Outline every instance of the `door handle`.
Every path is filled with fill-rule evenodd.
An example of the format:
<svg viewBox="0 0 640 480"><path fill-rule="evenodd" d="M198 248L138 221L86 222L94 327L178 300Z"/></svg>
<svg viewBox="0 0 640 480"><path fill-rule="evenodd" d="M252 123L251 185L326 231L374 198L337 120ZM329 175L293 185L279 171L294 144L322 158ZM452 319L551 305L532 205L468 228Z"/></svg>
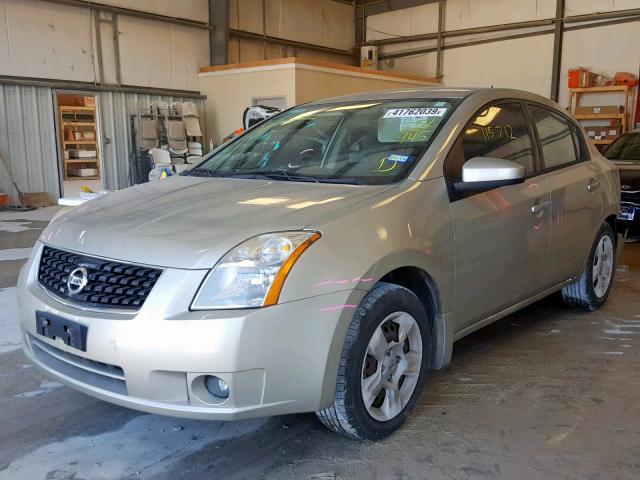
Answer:
<svg viewBox="0 0 640 480"><path fill-rule="evenodd" d="M599 188L600 184L600 183L598 180L592 179L589 182L589 184L587 186L588 191L591 192L595 191Z"/></svg>
<svg viewBox="0 0 640 480"><path fill-rule="evenodd" d="M531 213L534 214L540 214L540 215L549 207L550 203L549 200L534 204L531 208Z"/></svg>

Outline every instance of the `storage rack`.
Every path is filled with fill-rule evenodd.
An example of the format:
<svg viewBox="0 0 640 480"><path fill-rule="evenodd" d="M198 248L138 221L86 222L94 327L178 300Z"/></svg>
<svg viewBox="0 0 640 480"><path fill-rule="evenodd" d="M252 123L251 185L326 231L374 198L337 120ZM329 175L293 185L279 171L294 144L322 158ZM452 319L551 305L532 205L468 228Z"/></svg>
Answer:
<svg viewBox="0 0 640 480"><path fill-rule="evenodd" d="M629 131L630 119L630 114L633 108L633 96L631 87L627 85L614 85L612 86L602 86L574 88L569 88L569 100L568 111L574 114L576 120L621 120L622 133ZM624 110L622 113L610 114L603 113L599 114L575 114L575 109L579 106L581 97L585 94L591 93L622 93L624 96ZM592 140L595 145L609 145L614 140Z"/></svg>
<svg viewBox="0 0 640 480"><path fill-rule="evenodd" d="M62 143L64 154L64 180L71 179L96 180L100 178L100 166L96 119L96 106L75 106L59 105L60 122L63 132L63 138ZM71 158L69 154L69 150L92 150L96 152L94 157L88 158ZM76 176L70 174L70 170L82 168L94 168L96 171L96 175L88 176ZM83 132L91 132L93 135L93 139L87 139L83 138L79 139L67 140L67 134L68 128L72 130L74 137L78 131L84 137Z"/></svg>

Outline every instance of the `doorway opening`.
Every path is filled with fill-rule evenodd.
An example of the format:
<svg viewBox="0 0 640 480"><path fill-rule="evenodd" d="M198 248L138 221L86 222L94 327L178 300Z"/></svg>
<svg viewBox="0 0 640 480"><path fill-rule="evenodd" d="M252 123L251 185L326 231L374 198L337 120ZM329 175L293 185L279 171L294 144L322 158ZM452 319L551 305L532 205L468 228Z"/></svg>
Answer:
<svg viewBox="0 0 640 480"><path fill-rule="evenodd" d="M105 190L102 167L102 157L100 149L100 137L97 95L71 92L56 92L55 96L57 113L59 142L60 148L60 160L59 165L61 192L61 197L78 197L83 192L99 192Z"/></svg>

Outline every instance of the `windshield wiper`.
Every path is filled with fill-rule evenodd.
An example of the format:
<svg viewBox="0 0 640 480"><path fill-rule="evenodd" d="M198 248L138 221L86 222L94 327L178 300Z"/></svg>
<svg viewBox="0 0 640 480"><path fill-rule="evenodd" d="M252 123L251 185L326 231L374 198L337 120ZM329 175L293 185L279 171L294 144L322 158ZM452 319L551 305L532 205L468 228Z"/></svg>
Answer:
<svg viewBox="0 0 640 480"><path fill-rule="evenodd" d="M207 177L216 177L221 175L217 175L215 171L204 167L199 167L191 170L188 170L185 174L190 176Z"/></svg>
<svg viewBox="0 0 640 480"><path fill-rule="evenodd" d="M283 169L251 170L231 172L220 172L202 167L187 171L188 175L207 177L246 178L264 178L280 180L321 183L349 184L356 185L362 184L358 180L351 178L342 178L320 177L308 175L297 174Z"/></svg>
<svg viewBox="0 0 640 480"><path fill-rule="evenodd" d="M320 179L314 176L296 174L282 169L273 169L269 170L254 170L240 171L227 175L229 177L233 177L259 178L263 177L271 179L294 181L311 182L317 183Z"/></svg>

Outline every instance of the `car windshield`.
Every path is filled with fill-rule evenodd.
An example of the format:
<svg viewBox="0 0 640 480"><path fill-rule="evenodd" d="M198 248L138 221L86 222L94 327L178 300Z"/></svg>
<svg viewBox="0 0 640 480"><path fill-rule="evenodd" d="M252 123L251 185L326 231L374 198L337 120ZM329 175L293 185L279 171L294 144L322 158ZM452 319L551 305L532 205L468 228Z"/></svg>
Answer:
<svg viewBox="0 0 640 480"><path fill-rule="evenodd" d="M277 180L364 184L384 184L399 181L407 175L418 161L439 128L447 119L459 101L454 99L429 99L409 100L405 99L313 105L295 107L257 125L239 138L216 152L190 171L186 175L246 178L269 178Z"/></svg>
<svg viewBox="0 0 640 480"><path fill-rule="evenodd" d="M623 160L640 162L640 132L632 132L623 135L614 141L604 152L605 157L612 160Z"/></svg>

